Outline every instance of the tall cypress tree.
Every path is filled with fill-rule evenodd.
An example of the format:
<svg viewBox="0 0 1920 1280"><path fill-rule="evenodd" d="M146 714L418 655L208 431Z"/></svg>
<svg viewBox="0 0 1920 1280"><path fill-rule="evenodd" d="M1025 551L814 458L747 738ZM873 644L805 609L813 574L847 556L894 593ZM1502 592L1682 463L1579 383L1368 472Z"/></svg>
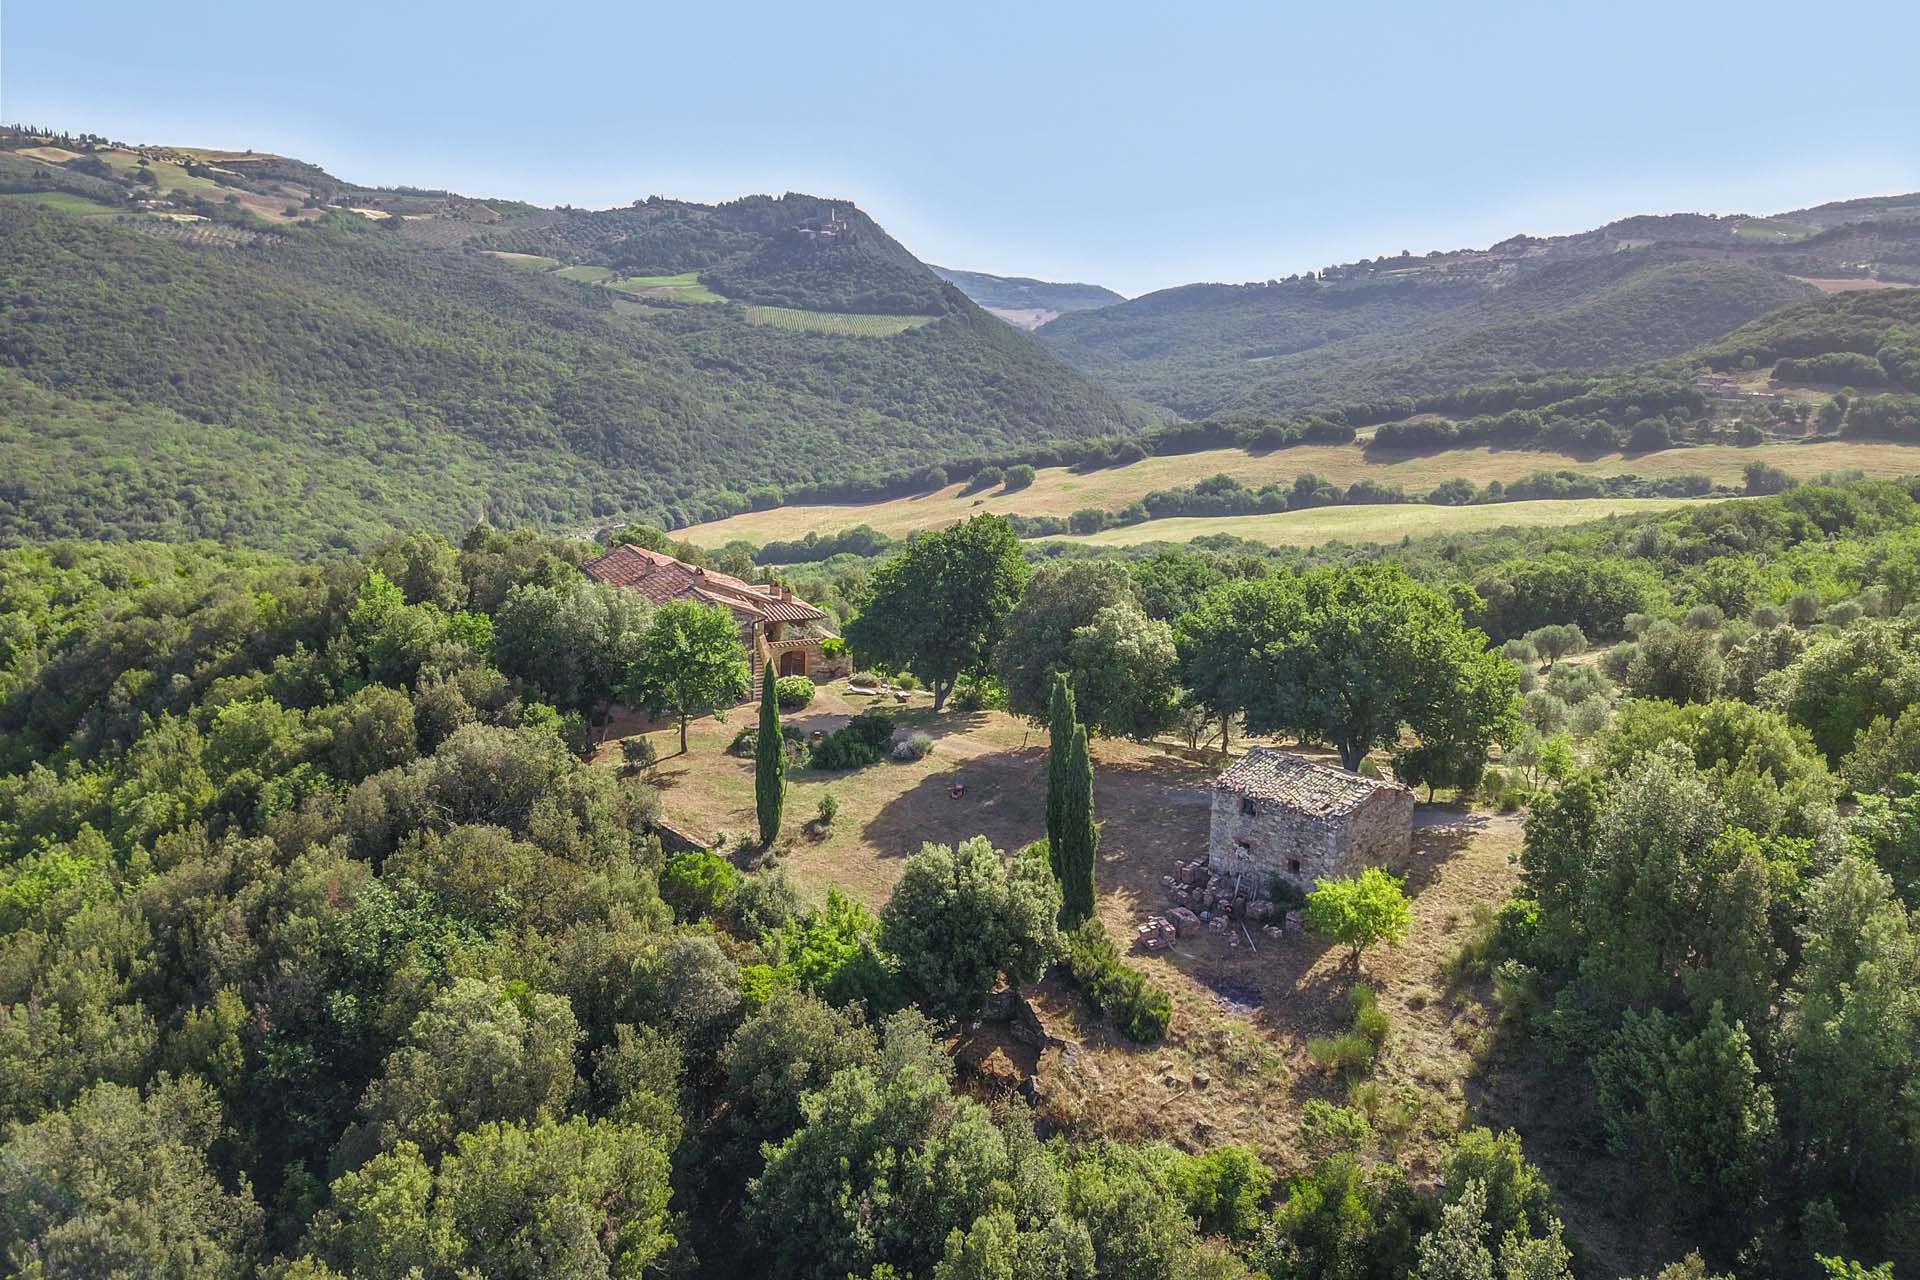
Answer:
<svg viewBox="0 0 1920 1280"><path fill-rule="evenodd" d="M777 703L774 665L769 661L765 669L756 746L755 793L760 836L763 846L770 846L779 835L784 803L784 776L786 759Z"/></svg>
<svg viewBox="0 0 1920 1280"><path fill-rule="evenodd" d="M1060 860L1063 829L1063 811L1061 807L1067 790L1065 778L1068 754L1077 717L1073 693L1067 675L1055 672L1050 696L1047 811L1046 821L1050 864L1057 880L1064 882Z"/></svg>
<svg viewBox="0 0 1920 1280"><path fill-rule="evenodd" d="M1061 805L1061 830L1059 852L1055 859L1055 872L1062 889L1061 926L1070 930L1093 916L1095 908L1095 857L1098 839L1093 810L1093 776L1086 727L1075 724L1071 732L1062 769L1064 787Z"/></svg>

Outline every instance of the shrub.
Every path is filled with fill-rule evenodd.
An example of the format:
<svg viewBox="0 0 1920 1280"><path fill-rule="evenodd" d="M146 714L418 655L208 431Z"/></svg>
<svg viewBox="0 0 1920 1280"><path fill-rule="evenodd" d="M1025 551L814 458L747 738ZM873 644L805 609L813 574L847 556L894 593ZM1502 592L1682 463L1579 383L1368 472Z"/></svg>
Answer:
<svg viewBox="0 0 1920 1280"><path fill-rule="evenodd" d="M1352 989L1349 999L1353 1015L1353 1030L1377 1047L1383 1044L1390 1030L1390 1022L1387 1015L1378 1005L1376 995L1370 986L1361 984Z"/></svg>
<svg viewBox="0 0 1920 1280"><path fill-rule="evenodd" d="M1266 1218L1261 1207L1272 1191L1274 1174L1249 1147L1229 1145L1184 1159L1175 1167L1173 1180L1176 1192L1203 1233L1245 1240L1256 1236Z"/></svg>
<svg viewBox="0 0 1920 1280"><path fill-rule="evenodd" d="M1006 471L998 466L989 465L976 470L968 480L964 492L975 493L1003 484L1006 478Z"/></svg>
<svg viewBox="0 0 1920 1280"><path fill-rule="evenodd" d="M1076 510L1069 516L1068 523L1069 530L1075 534L1088 535L1100 532L1107 526L1109 517L1103 509L1090 507Z"/></svg>
<svg viewBox="0 0 1920 1280"><path fill-rule="evenodd" d="M808 762L807 735L795 726L781 725L781 735L784 740L789 763L797 767L804 767ZM757 752L758 724L741 729L729 745L728 754L744 758L754 758Z"/></svg>
<svg viewBox="0 0 1920 1280"><path fill-rule="evenodd" d="M1372 1065L1376 1054L1375 1046L1363 1036L1351 1031L1335 1036L1310 1038L1305 1049L1310 1062L1324 1070L1341 1073L1364 1070Z"/></svg>
<svg viewBox="0 0 1920 1280"><path fill-rule="evenodd" d="M1163 1038L1172 1018L1172 1002L1168 993L1151 982L1144 973L1124 963L1115 944L1097 918L1087 920L1067 935L1066 965L1070 974L1091 1002L1113 1020L1122 1033L1139 1043L1154 1043Z"/></svg>
<svg viewBox="0 0 1920 1280"><path fill-rule="evenodd" d="M816 686L807 676L791 675L778 678L775 682L775 698L781 710L792 711L806 707L814 698Z"/></svg>
<svg viewBox="0 0 1920 1280"><path fill-rule="evenodd" d="M1624 681L1639 653L1639 646L1632 642L1623 642L1612 647L1602 656L1601 668L1609 677L1617 682Z"/></svg>
<svg viewBox="0 0 1920 1280"><path fill-rule="evenodd" d="M1302 1145L1316 1161L1337 1154L1360 1154L1366 1150L1373 1138L1372 1127L1367 1117L1358 1110L1314 1098L1304 1104L1299 1128Z"/></svg>
<svg viewBox="0 0 1920 1280"><path fill-rule="evenodd" d="M1629 663L1624 682L1631 695L1641 698L1658 698L1677 703L1712 701L1723 683L1725 664L1711 632L1681 630L1667 624L1649 629L1638 643L1638 652Z"/></svg>
<svg viewBox="0 0 1920 1280"><path fill-rule="evenodd" d="M1309 1059L1322 1068L1341 1072L1363 1070L1371 1067L1390 1031L1390 1019L1379 1006L1373 988L1359 983L1348 995L1353 1018L1349 1030L1335 1037L1318 1037L1308 1040L1307 1051Z"/></svg>
<svg viewBox="0 0 1920 1280"><path fill-rule="evenodd" d="M1026 464L1016 464L1005 469L1003 491L1010 492L1026 488L1033 484L1037 474L1033 466Z"/></svg>
<svg viewBox="0 0 1920 1280"><path fill-rule="evenodd" d="M622 757L628 766L635 769L646 769L652 767L657 761L657 751L650 739L641 736L624 739L621 744Z"/></svg>
<svg viewBox="0 0 1920 1280"><path fill-rule="evenodd" d="M969 675L960 678L950 699L950 706L957 711L968 712L992 709L1005 710L1009 704L1009 696L1005 685L997 679L987 676Z"/></svg>
<svg viewBox="0 0 1920 1280"><path fill-rule="evenodd" d="M934 741L930 735L924 732L915 732L894 747L893 752L895 758L905 760L920 760L930 753L934 745Z"/></svg>
<svg viewBox="0 0 1920 1280"><path fill-rule="evenodd" d="M877 763L890 747L895 725L891 717L872 710L857 715L843 728L827 735L812 751L811 766L817 770L843 771Z"/></svg>
<svg viewBox="0 0 1920 1280"><path fill-rule="evenodd" d="M1572 624L1553 624L1534 629L1526 635L1525 642L1530 643L1549 668L1563 656L1578 652L1586 647L1587 640L1581 628Z"/></svg>
<svg viewBox="0 0 1920 1280"><path fill-rule="evenodd" d="M1382 942L1396 943L1406 936L1413 915L1402 890L1402 881L1375 867L1366 868L1356 877L1330 877L1322 879L1306 901L1308 925L1333 942L1348 947L1355 964L1366 947Z"/></svg>
<svg viewBox="0 0 1920 1280"><path fill-rule="evenodd" d="M836 797L829 791L822 794L816 812L816 826L823 834L831 830L839 811L839 805Z"/></svg>
<svg viewBox="0 0 1920 1280"><path fill-rule="evenodd" d="M677 919L687 921L716 916L740 889L742 874L729 862L712 852L695 850L674 855L666 861L659 878L659 895L674 911Z"/></svg>

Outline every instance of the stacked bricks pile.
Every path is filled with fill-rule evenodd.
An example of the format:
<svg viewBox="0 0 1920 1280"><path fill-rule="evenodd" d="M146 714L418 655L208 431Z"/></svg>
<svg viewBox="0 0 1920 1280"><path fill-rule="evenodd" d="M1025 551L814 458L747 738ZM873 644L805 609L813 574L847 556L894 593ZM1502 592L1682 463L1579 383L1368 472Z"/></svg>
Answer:
<svg viewBox="0 0 1920 1280"><path fill-rule="evenodd" d="M1176 862L1171 872L1162 876L1162 885L1172 906L1164 916L1154 916L1140 929L1136 944L1156 951L1170 944L1173 938L1189 938L1203 931L1227 937L1237 946L1240 934L1235 926L1259 927L1270 938L1298 928L1287 921L1299 912L1282 912L1270 899L1243 883L1236 887L1232 879L1213 872L1205 858Z"/></svg>

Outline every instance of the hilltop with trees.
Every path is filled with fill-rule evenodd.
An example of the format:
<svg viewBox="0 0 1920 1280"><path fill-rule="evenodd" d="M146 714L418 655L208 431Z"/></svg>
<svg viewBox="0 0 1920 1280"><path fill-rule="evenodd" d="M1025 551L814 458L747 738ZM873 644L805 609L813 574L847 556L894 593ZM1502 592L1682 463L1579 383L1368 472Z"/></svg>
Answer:
<svg viewBox="0 0 1920 1280"><path fill-rule="evenodd" d="M810 481L930 467L980 449L1123 432L1145 420L936 277L850 204L797 195L701 206L656 201L595 213L378 192L251 164L235 176L196 177L201 161L101 146L58 164L0 147L0 259L13 301L0 324L0 397L10 427L0 433L0 541L50 537L214 537L285 547L370 546L396 525L453 534L477 520L581 528L616 517L682 525ZM239 197L297 185L296 217L261 216ZM73 166L97 161L107 178Z"/></svg>
<svg viewBox="0 0 1920 1280"><path fill-rule="evenodd" d="M1288 413L1331 402L1428 393L1471 382L1551 371L1585 370L1676 355L1790 302L1815 296L1814 279L1920 285L1920 196L1829 205L1772 218L1636 217L1576 235L1547 238L1517 236L1486 249L1379 257L1262 283L1189 285L1151 293L1114 306L1062 316L1036 334L1071 363L1123 392L1196 418L1232 412ZM1785 229L1779 235L1743 235L1742 226L1759 222Z"/></svg>

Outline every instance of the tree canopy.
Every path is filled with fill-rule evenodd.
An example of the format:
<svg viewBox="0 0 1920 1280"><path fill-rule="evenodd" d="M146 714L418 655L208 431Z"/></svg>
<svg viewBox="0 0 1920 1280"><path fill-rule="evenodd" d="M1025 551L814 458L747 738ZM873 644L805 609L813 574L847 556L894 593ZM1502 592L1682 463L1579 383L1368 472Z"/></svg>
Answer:
<svg viewBox="0 0 1920 1280"><path fill-rule="evenodd" d="M986 672L1029 576L1018 538L1005 519L982 514L944 530L922 534L874 571L861 605L861 613L847 626L846 638L860 656L881 666L909 671L931 688L936 711L943 707L959 676Z"/></svg>

